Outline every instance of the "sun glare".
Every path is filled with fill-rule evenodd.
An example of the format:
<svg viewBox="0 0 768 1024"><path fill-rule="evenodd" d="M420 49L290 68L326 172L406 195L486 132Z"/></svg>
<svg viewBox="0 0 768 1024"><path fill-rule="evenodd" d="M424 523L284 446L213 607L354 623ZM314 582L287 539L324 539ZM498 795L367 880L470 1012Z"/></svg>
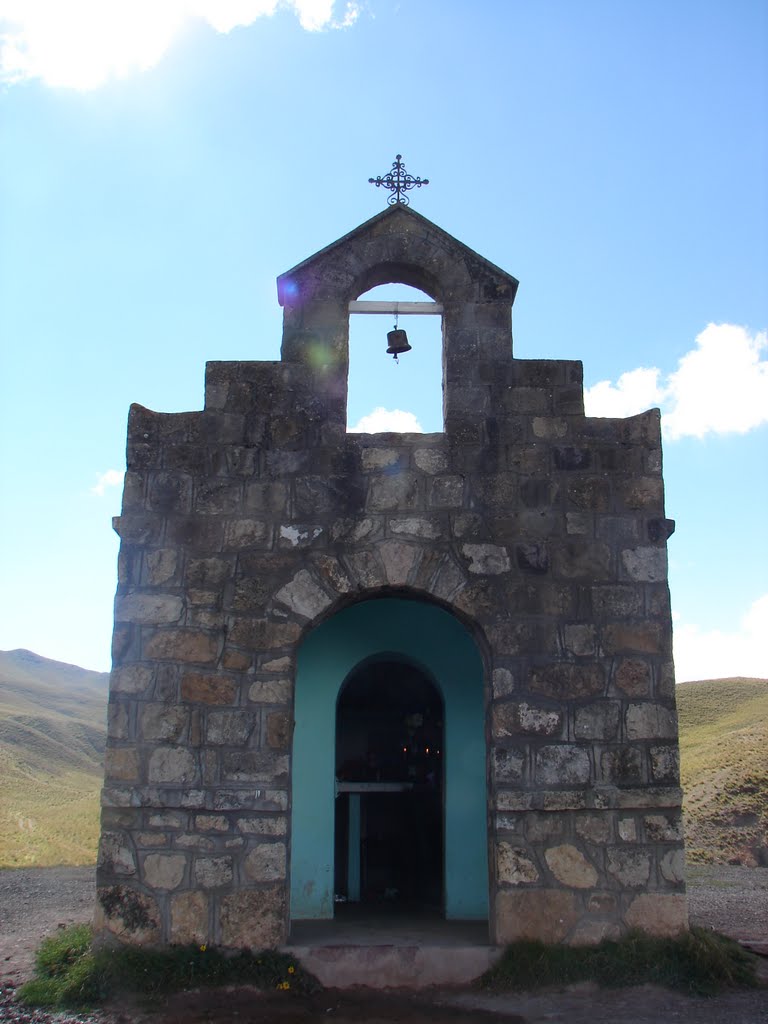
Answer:
<svg viewBox="0 0 768 1024"><path fill-rule="evenodd" d="M154 67L167 51L185 18L204 19L216 32L227 33L237 27L250 25L259 17L274 15L280 7L293 10L306 31L318 31L325 28L346 28L353 24L359 12L357 0L348 0L341 20L333 21L334 0L160 0L48 0L0 0L0 80L11 83L40 78L47 86L85 90L96 88L112 78L121 78Z"/></svg>

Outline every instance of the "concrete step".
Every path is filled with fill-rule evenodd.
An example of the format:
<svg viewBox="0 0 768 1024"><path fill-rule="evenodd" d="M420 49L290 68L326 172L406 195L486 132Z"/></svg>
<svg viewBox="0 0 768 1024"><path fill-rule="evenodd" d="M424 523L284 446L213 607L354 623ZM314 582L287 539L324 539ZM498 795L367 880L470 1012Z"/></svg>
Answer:
<svg viewBox="0 0 768 1024"><path fill-rule="evenodd" d="M347 988L360 985L378 989L389 988L403 988L418 989L434 986L466 985L487 970L501 955L502 949L486 945L402 945L398 944L332 945L304 945L293 944L283 947L282 951L294 957L326 987Z"/></svg>

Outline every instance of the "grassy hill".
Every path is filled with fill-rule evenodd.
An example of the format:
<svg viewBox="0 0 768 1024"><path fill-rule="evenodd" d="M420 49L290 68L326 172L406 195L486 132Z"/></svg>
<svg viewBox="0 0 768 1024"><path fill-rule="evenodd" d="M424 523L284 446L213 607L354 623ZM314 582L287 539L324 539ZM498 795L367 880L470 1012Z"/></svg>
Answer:
<svg viewBox="0 0 768 1024"><path fill-rule="evenodd" d="M98 837L98 797L102 777L108 676L44 658L26 650L0 652L0 855L0 866L13 866L94 863Z"/></svg>
<svg viewBox="0 0 768 1024"><path fill-rule="evenodd" d="M45 659L30 652L21 650L0 654L0 867L10 866L94 863L98 836L98 799L102 776L108 675ZM734 678L681 684L676 688L680 723L681 771L685 791L686 835L689 861L768 865L768 680Z"/></svg>
<svg viewBox="0 0 768 1024"><path fill-rule="evenodd" d="M744 864L768 866L768 680L734 678L680 684L676 690L680 725L681 771L685 800L687 854L690 861L713 862L739 862Z"/></svg>

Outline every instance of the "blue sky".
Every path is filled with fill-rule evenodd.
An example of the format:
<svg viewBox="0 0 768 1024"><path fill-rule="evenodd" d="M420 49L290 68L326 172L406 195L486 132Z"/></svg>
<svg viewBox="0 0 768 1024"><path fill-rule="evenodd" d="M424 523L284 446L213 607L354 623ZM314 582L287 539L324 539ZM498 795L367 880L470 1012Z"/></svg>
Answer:
<svg viewBox="0 0 768 1024"><path fill-rule="evenodd" d="M0 505L0 649L21 647L91 668L108 669L117 542L109 520L118 510L128 407L134 401L163 412L202 408L205 360L279 358L281 323L274 278L383 208L385 197L366 180L387 171L399 151L409 171L432 182L411 195L414 208L521 280L513 315L516 356L583 359L589 413L622 416L659 404L664 414L667 514L678 522L669 550L679 680L735 674L768 675L768 245L768 8L762 0L623 0L426 0L361 2L246 0L0 0L0 225L0 455L4 493ZM415 349L395 367L380 345L389 322L355 318L349 426L379 408L409 413L426 429L441 429L438 326L425 318L405 324Z"/></svg>

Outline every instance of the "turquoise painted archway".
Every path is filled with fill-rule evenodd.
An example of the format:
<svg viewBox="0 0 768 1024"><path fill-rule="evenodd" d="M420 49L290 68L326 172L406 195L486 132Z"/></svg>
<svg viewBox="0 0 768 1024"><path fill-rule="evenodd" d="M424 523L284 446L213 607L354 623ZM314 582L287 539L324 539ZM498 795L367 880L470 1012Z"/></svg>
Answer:
<svg viewBox="0 0 768 1024"><path fill-rule="evenodd" d="M292 781L291 888L291 919L326 919L334 917L334 849L336 702L341 685L350 672L363 661L384 654L404 657L425 669L439 687L444 701L445 827L444 849L445 917L453 919L485 919L488 915L488 862L483 667L479 651L468 630L450 613L427 601L394 598L367 599L342 610L313 630L304 640L298 652L295 698Z"/></svg>

